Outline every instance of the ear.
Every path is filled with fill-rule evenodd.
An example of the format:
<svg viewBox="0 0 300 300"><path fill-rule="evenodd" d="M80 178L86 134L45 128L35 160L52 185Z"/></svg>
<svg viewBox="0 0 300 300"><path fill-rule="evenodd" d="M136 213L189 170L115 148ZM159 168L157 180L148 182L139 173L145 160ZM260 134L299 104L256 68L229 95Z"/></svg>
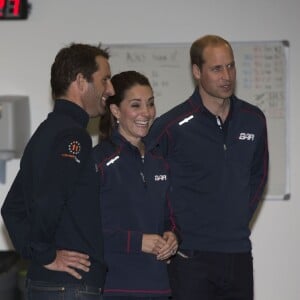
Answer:
<svg viewBox="0 0 300 300"><path fill-rule="evenodd" d="M192 67L192 72L195 80L197 81L199 80L201 76L201 72L199 66L198 66L195 64L193 64Z"/></svg>
<svg viewBox="0 0 300 300"><path fill-rule="evenodd" d="M78 73L75 80L76 82L76 84L78 88L81 92L84 92L85 89L87 84L87 80L84 77L82 73Z"/></svg>
<svg viewBox="0 0 300 300"><path fill-rule="evenodd" d="M118 120L120 117L120 111L119 107L115 104L110 104L110 110L114 117Z"/></svg>

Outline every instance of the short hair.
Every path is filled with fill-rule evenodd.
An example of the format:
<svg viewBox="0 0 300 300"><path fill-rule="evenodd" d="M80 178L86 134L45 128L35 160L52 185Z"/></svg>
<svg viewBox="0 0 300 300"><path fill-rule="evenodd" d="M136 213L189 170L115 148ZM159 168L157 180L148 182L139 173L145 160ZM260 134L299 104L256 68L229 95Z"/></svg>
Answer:
<svg viewBox="0 0 300 300"><path fill-rule="evenodd" d="M206 35L198 39L193 42L190 49L190 53L191 65L197 65L200 69L200 71L202 67L205 62L204 60L203 53L206 47L210 46L214 47L223 45L227 45L231 50L233 54L233 52L232 48L229 42L221 37L216 35Z"/></svg>
<svg viewBox="0 0 300 300"><path fill-rule="evenodd" d="M109 60L109 54L107 49L102 49L100 43L98 46L94 46L86 44L76 43L71 43L70 45L61 49L57 54L51 68L51 80L52 96L54 99L65 95L71 83L75 80L77 75L81 73L87 81L91 81L92 74L97 71L99 67L96 61L96 56L101 56Z"/></svg>
<svg viewBox="0 0 300 300"><path fill-rule="evenodd" d="M120 106L121 102L124 100L126 92L133 87L137 85L148 86L152 89L150 82L146 76L138 72L130 70L131 71L125 71L117 74L112 77L111 80L115 93L114 95L109 97L106 101L106 110L105 114L100 117L99 130L99 140L105 139L109 139L111 135L113 130L116 126L116 121L110 110L110 105L113 104Z"/></svg>

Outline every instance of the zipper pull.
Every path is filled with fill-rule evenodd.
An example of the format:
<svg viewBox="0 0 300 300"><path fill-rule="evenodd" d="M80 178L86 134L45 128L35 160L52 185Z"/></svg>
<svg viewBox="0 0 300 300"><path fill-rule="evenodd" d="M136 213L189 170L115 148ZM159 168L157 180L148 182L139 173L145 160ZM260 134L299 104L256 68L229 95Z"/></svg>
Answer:
<svg viewBox="0 0 300 300"><path fill-rule="evenodd" d="M144 185L144 187L147 187L147 185L144 174L141 170L140 172L140 176L141 174L142 181Z"/></svg>
<svg viewBox="0 0 300 300"><path fill-rule="evenodd" d="M221 130L222 130L222 122L220 117L218 116L216 116L217 125L218 125Z"/></svg>
<svg viewBox="0 0 300 300"><path fill-rule="evenodd" d="M222 129L223 131L222 125L222 121L220 117L218 116L216 116L216 120L217 124L221 131ZM224 151L228 150L227 149L227 147L225 143L224 142L223 147Z"/></svg>

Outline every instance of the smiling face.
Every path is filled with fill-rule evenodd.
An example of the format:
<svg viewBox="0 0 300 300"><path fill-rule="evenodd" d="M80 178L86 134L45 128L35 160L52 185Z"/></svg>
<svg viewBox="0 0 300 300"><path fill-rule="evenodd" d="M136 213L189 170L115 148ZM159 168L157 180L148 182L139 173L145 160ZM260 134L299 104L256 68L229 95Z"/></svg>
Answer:
<svg viewBox="0 0 300 300"><path fill-rule="evenodd" d="M114 89L111 82L111 76L110 67L107 59L101 56L97 56L96 61L98 66L98 70L92 75L92 81L87 83L87 88L83 97L83 102L84 108L91 117L95 117L101 115L105 112L105 103L108 97L114 95Z"/></svg>
<svg viewBox="0 0 300 300"><path fill-rule="evenodd" d="M124 97L119 106L115 104L111 104L110 107L112 113L117 120L119 124L118 130L122 136L132 144L137 146L140 142L142 137L146 136L153 121L155 117L156 111L154 102L154 98L152 88L149 86L136 84L126 91Z"/></svg>

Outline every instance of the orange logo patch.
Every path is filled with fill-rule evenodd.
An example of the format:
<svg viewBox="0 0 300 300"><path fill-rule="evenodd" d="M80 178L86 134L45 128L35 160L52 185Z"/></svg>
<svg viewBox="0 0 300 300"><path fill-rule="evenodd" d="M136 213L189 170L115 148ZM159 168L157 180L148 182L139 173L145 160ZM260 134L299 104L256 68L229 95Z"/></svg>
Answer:
<svg viewBox="0 0 300 300"><path fill-rule="evenodd" d="M77 141L72 141L68 146L69 153L74 154L72 155L77 155L79 154L81 150L81 146L79 142Z"/></svg>
<svg viewBox="0 0 300 300"><path fill-rule="evenodd" d="M80 161L77 157L81 150L81 146L79 142L77 141L72 141L68 146L68 153L64 153L60 155L63 157L66 157L74 159L77 163L80 163Z"/></svg>

